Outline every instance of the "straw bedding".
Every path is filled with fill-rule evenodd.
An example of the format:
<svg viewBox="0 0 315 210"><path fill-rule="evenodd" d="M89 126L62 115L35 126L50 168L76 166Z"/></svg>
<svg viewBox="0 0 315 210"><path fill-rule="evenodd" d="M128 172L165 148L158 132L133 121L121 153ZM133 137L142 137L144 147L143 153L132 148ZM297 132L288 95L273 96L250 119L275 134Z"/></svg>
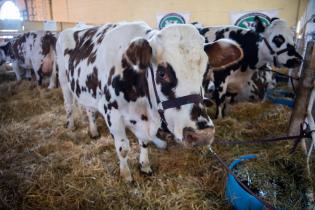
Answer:
<svg viewBox="0 0 315 210"><path fill-rule="evenodd" d="M130 167L134 179L134 183L124 183L119 176L119 168L113 141L103 121L99 115L97 122L102 137L96 140L89 138L87 117L80 107L76 106L75 111L75 131L64 129L65 119L61 89L48 90L44 88L39 88L34 82L26 81L19 82L13 81L0 82L0 209L140 209L231 209L225 198L224 191L226 180L226 174L223 168L211 157L206 148L186 149L173 142L168 142L167 150L160 150L151 145L149 149L150 159L154 173L151 177L140 173L138 167L139 148L133 135L129 133L131 144L131 152L129 156ZM267 103L242 103L231 107L229 116L221 120L215 121L216 129L216 139L239 140L248 140L263 137L279 136L286 133L290 112L288 108ZM221 145L213 145L214 149L229 163L235 158L241 155L253 153L260 155L266 158L279 158L289 159L289 150L292 144L284 142L270 145L225 146ZM305 158L300 155L299 162Z"/></svg>

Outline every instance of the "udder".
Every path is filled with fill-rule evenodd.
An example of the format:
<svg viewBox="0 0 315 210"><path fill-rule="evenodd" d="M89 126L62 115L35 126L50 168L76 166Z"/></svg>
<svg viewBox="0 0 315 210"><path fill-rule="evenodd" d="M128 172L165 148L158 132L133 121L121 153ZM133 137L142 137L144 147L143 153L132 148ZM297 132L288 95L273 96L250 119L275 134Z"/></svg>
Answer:
<svg viewBox="0 0 315 210"><path fill-rule="evenodd" d="M42 71L44 75L50 75L52 73L54 62L53 56L50 54L49 54L43 59L42 66Z"/></svg>

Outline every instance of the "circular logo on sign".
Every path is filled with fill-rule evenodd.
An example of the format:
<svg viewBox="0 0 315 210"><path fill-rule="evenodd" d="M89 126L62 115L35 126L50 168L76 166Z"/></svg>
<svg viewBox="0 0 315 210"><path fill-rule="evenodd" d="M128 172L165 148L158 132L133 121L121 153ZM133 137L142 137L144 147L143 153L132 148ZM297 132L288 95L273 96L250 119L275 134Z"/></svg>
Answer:
<svg viewBox="0 0 315 210"><path fill-rule="evenodd" d="M270 19L267 15L260 13L251 13L244 15L239 18L236 22L235 25L243 28L254 30L256 24L254 19L257 15L265 26L271 25L270 24Z"/></svg>
<svg viewBox="0 0 315 210"><path fill-rule="evenodd" d="M168 14L167 14L160 20L159 25L159 29L161 29L168 25L173 24L184 24L185 22L185 20L183 16L177 13L170 13Z"/></svg>

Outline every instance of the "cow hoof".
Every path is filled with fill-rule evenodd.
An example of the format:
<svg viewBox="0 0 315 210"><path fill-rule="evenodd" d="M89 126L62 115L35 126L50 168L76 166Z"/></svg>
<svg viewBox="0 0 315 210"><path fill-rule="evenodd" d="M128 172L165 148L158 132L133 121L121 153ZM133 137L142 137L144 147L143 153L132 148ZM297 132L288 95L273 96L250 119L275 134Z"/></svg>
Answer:
<svg viewBox="0 0 315 210"><path fill-rule="evenodd" d="M153 172L150 166L142 167L141 163L140 165L140 171L144 174L150 176L154 175L153 174Z"/></svg>
<svg viewBox="0 0 315 210"><path fill-rule="evenodd" d="M56 89L55 85L49 85L48 88L50 90L54 89L55 87Z"/></svg>
<svg viewBox="0 0 315 210"><path fill-rule="evenodd" d="M154 138L152 142L153 142L156 147L160 149L166 149L167 145L167 142L160 139L156 137L157 138Z"/></svg>
<svg viewBox="0 0 315 210"><path fill-rule="evenodd" d="M69 123L70 122L68 122L64 124L64 128L68 129L72 131L76 130L75 129L75 126L74 125L70 126Z"/></svg>
<svg viewBox="0 0 315 210"><path fill-rule="evenodd" d="M124 181L127 183L132 183L130 184L134 183L134 181L131 176L130 177L124 178Z"/></svg>
<svg viewBox="0 0 315 210"><path fill-rule="evenodd" d="M133 181L133 179L131 175L125 176L121 174L122 179L123 177L124 182L128 183L132 183Z"/></svg>
<svg viewBox="0 0 315 210"><path fill-rule="evenodd" d="M91 131L90 133L89 131L89 135L91 139L96 140L100 138L101 136L99 133L92 135Z"/></svg>

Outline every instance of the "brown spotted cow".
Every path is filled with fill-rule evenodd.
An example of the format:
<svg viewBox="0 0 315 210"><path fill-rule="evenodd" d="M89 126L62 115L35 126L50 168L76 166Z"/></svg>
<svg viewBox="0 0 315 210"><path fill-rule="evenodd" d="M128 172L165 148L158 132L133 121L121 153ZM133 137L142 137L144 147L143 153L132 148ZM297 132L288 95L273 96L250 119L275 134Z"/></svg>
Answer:
<svg viewBox="0 0 315 210"><path fill-rule="evenodd" d="M35 32L31 32L25 33L11 40L5 44L0 47L0 63L11 62L14 71L16 75L17 80L21 80L23 78L31 79L31 70L33 70L39 85L41 85L44 76L49 75L50 77L50 81L49 88L54 88L56 85L56 73L55 54L56 36L48 31L37 31Z"/></svg>
<svg viewBox="0 0 315 210"><path fill-rule="evenodd" d="M202 144L210 144L214 138L214 124L208 116L202 103L201 88L202 74L207 67L208 57L204 50L204 39L192 25L173 25L165 28L160 31L152 30L147 24L140 22L132 22L130 23L111 24L80 30L73 28L61 32L57 41L57 61L59 69L59 81L62 89L67 117L67 127L71 129L74 127L72 106L74 98L87 109L90 126L90 132L92 136L99 136L95 122L95 112L98 111L104 118L114 140L117 154L120 161L120 174L126 180L131 181L132 177L128 166L129 140L126 134L126 128L132 131L137 138L141 147L139 160L142 172L149 174L152 173L148 157L148 143L157 138L156 134L163 121L171 133L175 136L176 140L187 145ZM225 65L225 50L230 48L236 51L241 51L240 47L223 40L207 46L209 49L223 43L224 47L215 54L222 60L220 65ZM213 60L219 60L214 55Z"/></svg>

